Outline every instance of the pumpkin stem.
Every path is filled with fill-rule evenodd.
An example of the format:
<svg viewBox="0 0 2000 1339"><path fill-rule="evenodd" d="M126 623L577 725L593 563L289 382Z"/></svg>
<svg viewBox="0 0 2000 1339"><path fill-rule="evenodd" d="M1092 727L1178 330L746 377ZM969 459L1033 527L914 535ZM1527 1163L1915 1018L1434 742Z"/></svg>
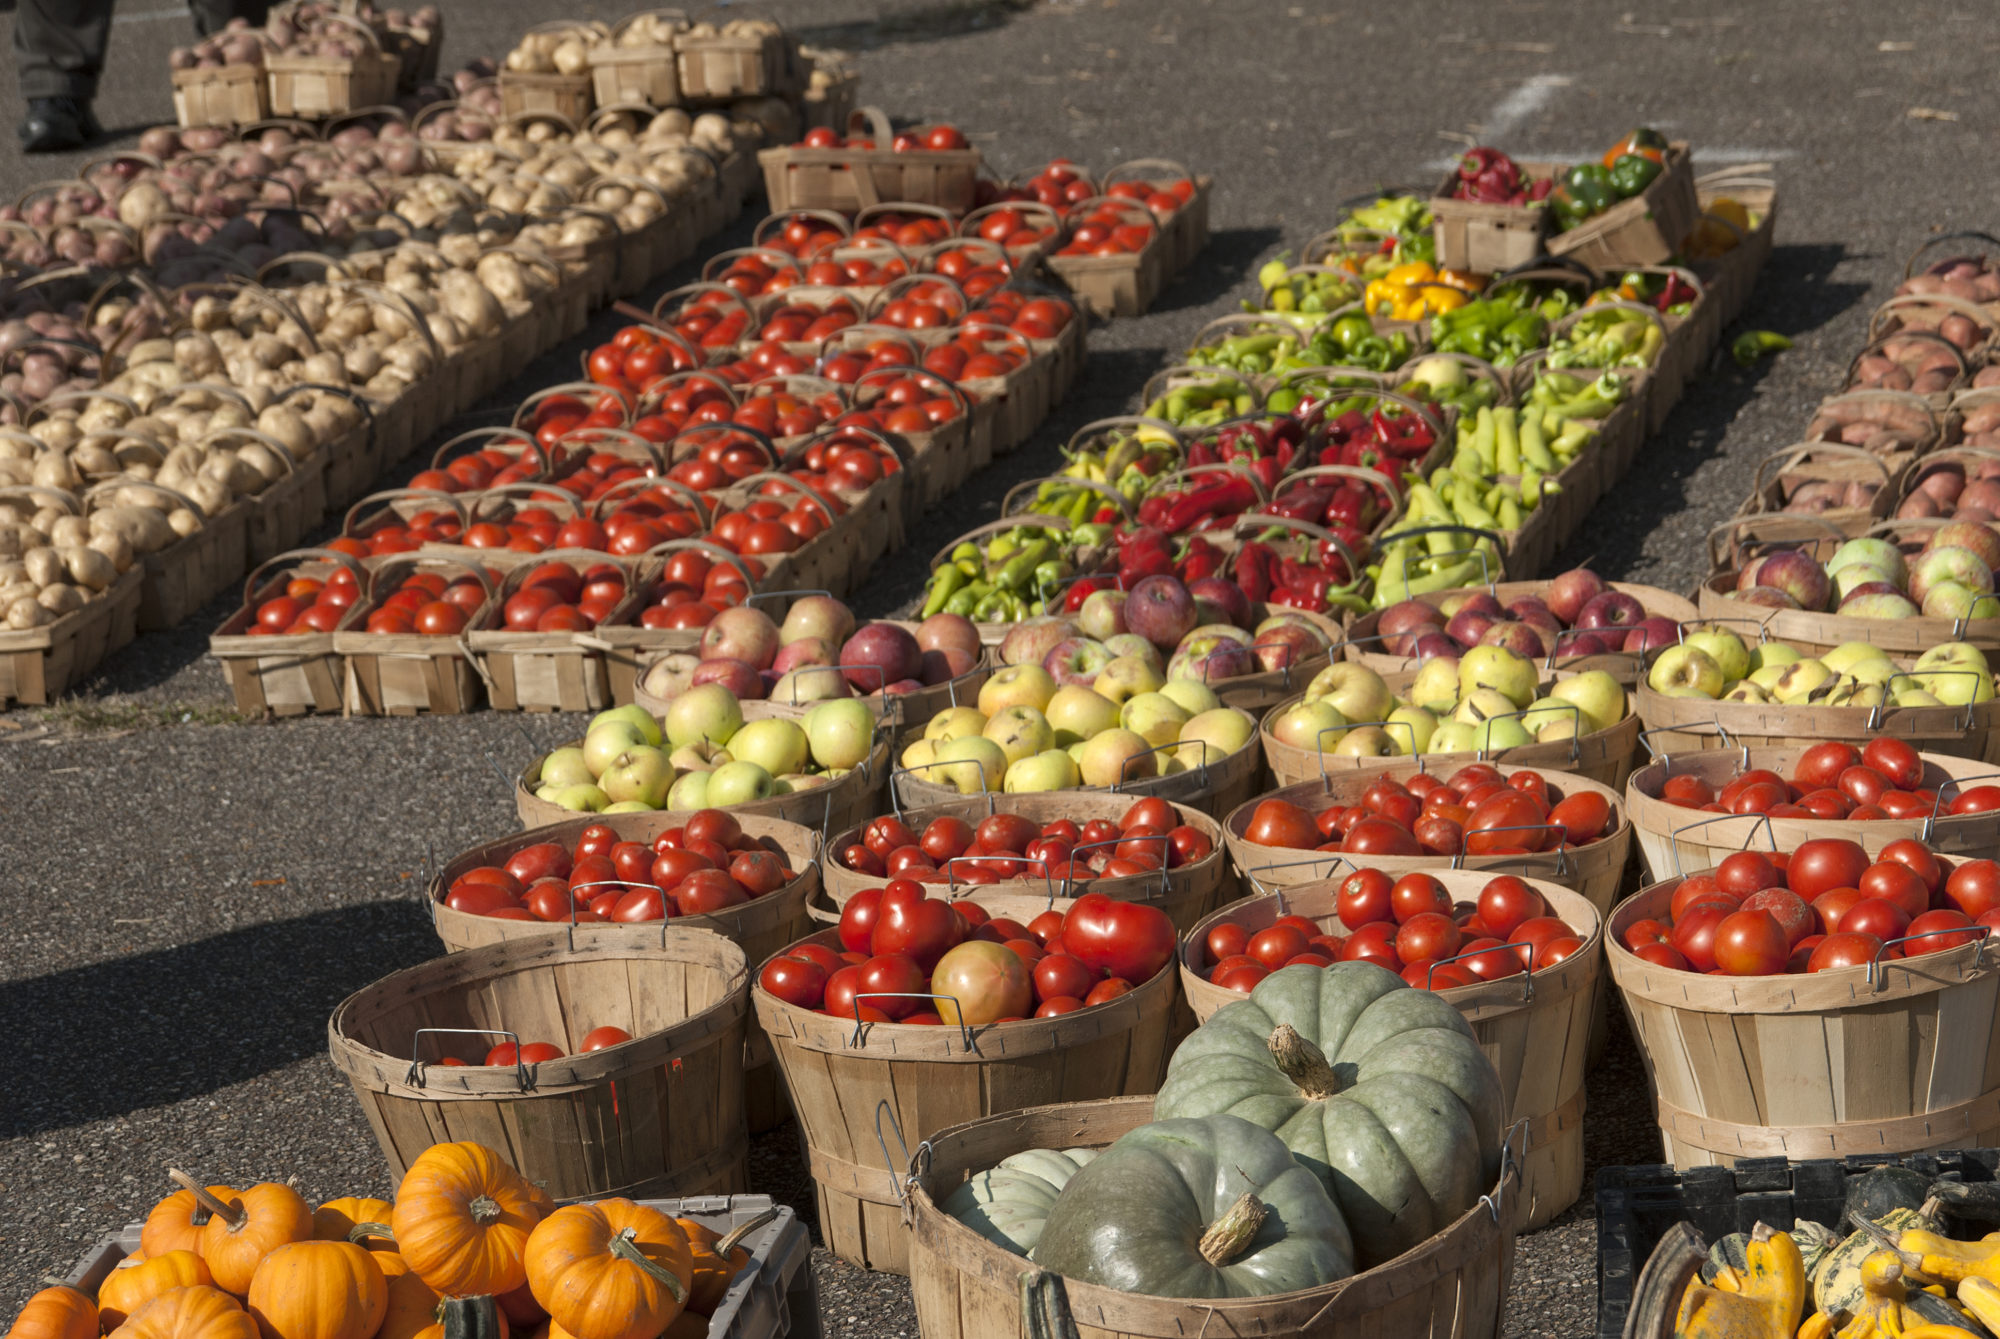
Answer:
<svg viewBox="0 0 2000 1339"><path fill-rule="evenodd" d="M390 1224L368 1221L356 1223L345 1239L349 1242L359 1244L371 1239L385 1240L394 1245L395 1239Z"/></svg>
<svg viewBox="0 0 2000 1339"><path fill-rule="evenodd" d="M744 1239L776 1218L779 1207L774 1205L736 1227L717 1241L714 1251L725 1263Z"/></svg>
<svg viewBox="0 0 2000 1339"><path fill-rule="evenodd" d="M1253 1193L1245 1191L1220 1217L1210 1224L1198 1243L1198 1251L1209 1264L1218 1267L1227 1265L1245 1250L1258 1233L1267 1215L1268 1209Z"/></svg>
<svg viewBox="0 0 2000 1339"><path fill-rule="evenodd" d="M503 1210L500 1204L490 1196L482 1194L475 1197L468 1204L468 1212L475 1224L482 1226L497 1220L503 1216Z"/></svg>
<svg viewBox="0 0 2000 1339"><path fill-rule="evenodd" d="M167 1171L169 1179L193 1194L198 1204L213 1217L220 1217L233 1229L240 1227L249 1215L240 1203L225 1203L182 1170L170 1167Z"/></svg>
<svg viewBox="0 0 2000 1339"><path fill-rule="evenodd" d="M1267 1046L1278 1068L1299 1090L1302 1096L1312 1100L1322 1100L1338 1094L1342 1088L1339 1078L1320 1049L1287 1024L1280 1024L1268 1038Z"/></svg>
<svg viewBox="0 0 2000 1339"><path fill-rule="evenodd" d="M666 1288L676 1302L685 1305L687 1298L687 1287L674 1272L648 1257L636 1243L636 1230L628 1226L611 1238L607 1246L608 1252L615 1257L635 1265Z"/></svg>

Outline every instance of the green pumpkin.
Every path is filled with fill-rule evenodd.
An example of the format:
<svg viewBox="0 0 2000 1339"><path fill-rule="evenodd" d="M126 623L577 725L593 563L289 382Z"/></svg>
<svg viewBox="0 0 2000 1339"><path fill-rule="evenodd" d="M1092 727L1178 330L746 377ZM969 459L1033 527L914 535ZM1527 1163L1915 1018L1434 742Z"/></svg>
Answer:
<svg viewBox="0 0 2000 1339"><path fill-rule="evenodd" d="M1497 1076L1460 1013L1432 992L1417 990L1381 967L1356 961L1326 968L1288 967L1261 981L1248 998L1224 1006L1178 1047L1154 1107L1157 1119L1234 1114L1275 1132L1300 1161L1321 1177L1356 1238L1358 1263L1364 1270L1401 1254L1448 1226L1490 1189L1498 1173L1502 1095ZM1275 1056L1271 1040L1283 1026L1294 1031L1303 1048L1285 1034Z"/></svg>
<svg viewBox="0 0 2000 1339"><path fill-rule="evenodd" d="M1080 1168L1096 1157L1095 1149L1052 1150L1032 1149L1009 1156L993 1168L978 1174L952 1191L940 1205L942 1211L997 1244L1024 1255L1030 1254L1041 1235L1044 1221L1062 1189Z"/></svg>
<svg viewBox="0 0 2000 1339"><path fill-rule="evenodd" d="M1919 1210L1928 1197L1931 1179L1909 1168L1883 1165L1851 1178L1846 1184L1845 1208L1872 1222L1894 1209Z"/></svg>
<svg viewBox="0 0 2000 1339"><path fill-rule="evenodd" d="M1129 1132L1073 1176L1050 1210L1033 1258L1043 1268L1070 1278L1132 1293L1179 1298L1245 1297L1287 1292L1333 1282L1354 1273L1348 1227L1316 1176L1297 1162L1277 1137L1246 1120L1218 1114L1204 1118L1161 1120Z"/></svg>
<svg viewBox="0 0 2000 1339"><path fill-rule="evenodd" d="M1881 1245L1869 1234L1857 1230L1827 1252L1812 1277L1814 1298L1817 1309L1837 1318L1851 1317L1859 1306L1863 1293L1860 1272L1861 1263ZM1893 1233L1911 1228L1940 1233L1941 1228L1937 1221L1910 1209L1894 1208L1872 1221Z"/></svg>

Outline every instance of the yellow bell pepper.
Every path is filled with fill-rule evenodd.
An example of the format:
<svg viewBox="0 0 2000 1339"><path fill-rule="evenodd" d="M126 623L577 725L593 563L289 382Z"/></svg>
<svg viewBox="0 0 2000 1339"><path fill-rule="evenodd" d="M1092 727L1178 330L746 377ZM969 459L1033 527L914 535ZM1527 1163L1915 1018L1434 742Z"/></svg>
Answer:
<svg viewBox="0 0 2000 1339"><path fill-rule="evenodd" d="M1434 283L1419 286L1416 291L1416 298L1413 305L1420 309L1417 315L1409 319L1418 319L1463 307L1470 299L1463 290L1441 284Z"/></svg>
<svg viewBox="0 0 2000 1339"><path fill-rule="evenodd" d="M1489 277L1469 271L1446 268L1438 271L1437 282L1459 290L1467 294L1478 294L1484 290Z"/></svg>
<svg viewBox="0 0 2000 1339"><path fill-rule="evenodd" d="M1728 197L1719 197L1709 204L1684 248L1684 253L1691 259L1714 259L1733 249L1755 225L1750 211L1738 201Z"/></svg>
<svg viewBox="0 0 2000 1339"><path fill-rule="evenodd" d="M1439 277L1437 270L1427 262L1415 261L1401 264L1390 269L1384 277L1389 283L1402 287L1413 287L1423 284L1436 282Z"/></svg>

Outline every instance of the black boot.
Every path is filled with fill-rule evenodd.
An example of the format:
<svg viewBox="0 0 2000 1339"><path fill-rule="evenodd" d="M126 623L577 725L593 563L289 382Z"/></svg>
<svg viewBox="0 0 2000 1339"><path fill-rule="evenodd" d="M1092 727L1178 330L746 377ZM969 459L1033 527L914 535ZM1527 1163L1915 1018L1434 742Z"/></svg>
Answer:
<svg viewBox="0 0 2000 1339"><path fill-rule="evenodd" d="M27 115L19 129L23 150L30 154L60 152L76 149L101 136L102 132L87 101L69 97L30 99Z"/></svg>

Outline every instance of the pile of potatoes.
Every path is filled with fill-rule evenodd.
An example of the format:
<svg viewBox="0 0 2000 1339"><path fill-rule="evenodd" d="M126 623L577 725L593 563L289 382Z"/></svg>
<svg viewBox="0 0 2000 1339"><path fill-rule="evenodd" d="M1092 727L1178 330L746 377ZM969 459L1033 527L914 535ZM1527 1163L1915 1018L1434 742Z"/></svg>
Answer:
<svg viewBox="0 0 2000 1339"><path fill-rule="evenodd" d="M1782 511L1794 514L1821 514L1829 511L1850 509L1867 510L1884 485L1881 479L1857 479L1848 480L1812 480L1801 484L1789 495Z"/></svg>
<svg viewBox="0 0 2000 1339"><path fill-rule="evenodd" d="M1937 440L1938 426L1929 411L1920 404L1895 397L1841 396L1823 402L1810 422L1805 433L1805 441L1836 442L1861 448L1879 456L1921 451Z"/></svg>
<svg viewBox="0 0 2000 1339"><path fill-rule="evenodd" d="M501 66L506 73L583 75L588 73L588 50L594 45L609 38L609 31L602 24L581 23L573 25L552 24L525 34L504 59Z"/></svg>
<svg viewBox="0 0 2000 1339"><path fill-rule="evenodd" d="M1920 274L1911 277L1898 286L1896 294L1940 294L1972 303L2000 303L2000 270L1996 270L1991 259L1984 256L1958 256L1939 261Z"/></svg>
<svg viewBox="0 0 2000 1339"><path fill-rule="evenodd" d="M1976 520L1990 524L2000 524L2000 454L1990 458L1973 457L1944 459L1921 464L1911 480L1896 513L1897 519L1920 519L1931 518Z"/></svg>

